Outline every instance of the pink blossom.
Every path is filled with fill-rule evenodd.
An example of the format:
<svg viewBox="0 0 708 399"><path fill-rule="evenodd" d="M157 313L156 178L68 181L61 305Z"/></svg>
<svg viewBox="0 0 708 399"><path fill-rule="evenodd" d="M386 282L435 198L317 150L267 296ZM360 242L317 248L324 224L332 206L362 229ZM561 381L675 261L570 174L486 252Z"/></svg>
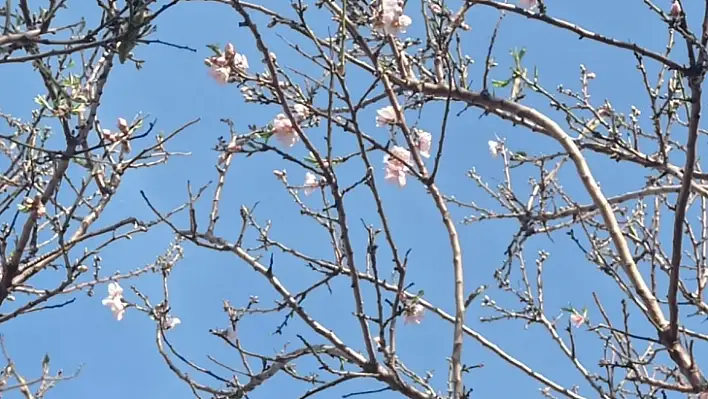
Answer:
<svg viewBox="0 0 708 399"><path fill-rule="evenodd" d="M210 66L217 67L226 67L228 64L228 59L223 55L219 56L214 56L209 58L205 60L205 63Z"/></svg>
<svg viewBox="0 0 708 399"><path fill-rule="evenodd" d="M118 118L117 122L117 126L120 132L127 134L129 133L129 126L127 122L124 118Z"/></svg>
<svg viewBox="0 0 708 399"><path fill-rule="evenodd" d="M245 55L237 53L233 57L231 65L235 68L240 70L244 70L244 71L249 68L248 60L247 59Z"/></svg>
<svg viewBox="0 0 708 399"><path fill-rule="evenodd" d="M376 126L379 127L387 124L392 125L396 124L398 120L393 106L388 106L377 110L376 122Z"/></svg>
<svg viewBox="0 0 708 399"><path fill-rule="evenodd" d="M671 7L670 12L670 16L674 18L675 18L679 17L682 11L681 6L678 1L674 0Z"/></svg>
<svg viewBox="0 0 708 399"><path fill-rule="evenodd" d="M304 194L307 196L311 195L318 186L319 188L319 182L315 174L311 173L312 172L307 172L305 176L304 185Z"/></svg>
<svg viewBox="0 0 708 399"><path fill-rule="evenodd" d="M570 315L570 320L573 325L577 328L578 328L587 322L587 310L586 310L581 314L575 311Z"/></svg>
<svg viewBox="0 0 708 399"><path fill-rule="evenodd" d="M302 104L296 104L293 106L294 116L295 116L297 120L301 121L305 119L309 116L309 111L308 107Z"/></svg>
<svg viewBox="0 0 708 399"><path fill-rule="evenodd" d="M225 47L223 52L219 55L210 57L204 60L206 65L210 67L209 73L215 80L221 84L227 83L232 72L241 71L245 71L249 67L247 59L244 55L237 53L232 43L228 43Z"/></svg>
<svg viewBox="0 0 708 399"><path fill-rule="evenodd" d="M111 282L108 286L108 296L101 301L104 306L108 306L118 321L122 320L125 313L125 305L122 300L123 289L119 284L115 282Z"/></svg>
<svg viewBox="0 0 708 399"><path fill-rule="evenodd" d="M376 28L383 31L387 34L396 35L400 33L405 33L407 28L411 25L412 19L408 16L403 14L403 1L399 0L383 0L382 4L382 8L379 21L377 21Z"/></svg>
<svg viewBox="0 0 708 399"><path fill-rule="evenodd" d="M119 137L118 134L113 134L110 130L106 129L102 129L102 135L103 139L112 143L119 141Z"/></svg>
<svg viewBox="0 0 708 399"><path fill-rule="evenodd" d="M209 72L210 76L215 79L218 83L223 85L227 83L230 75L230 69L226 67L219 67L213 66Z"/></svg>
<svg viewBox="0 0 708 399"><path fill-rule="evenodd" d="M498 155L504 151L504 144L496 141L489 140L491 141L488 141L489 151L492 156L492 157L496 158Z"/></svg>
<svg viewBox="0 0 708 399"><path fill-rule="evenodd" d="M425 307L417 303L407 307L404 311L404 324L408 324L412 323L417 324L421 324L422 319L423 319Z"/></svg>
<svg viewBox="0 0 708 399"><path fill-rule="evenodd" d="M273 121L273 132L276 138L280 142L285 146L290 148L296 144L299 140L297 133L293 127L292 123L286 115L282 114L278 114Z"/></svg>
<svg viewBox="0 0 708 399"><path fill-rule="evenodd" d="M430 153L432 141L432 137L431 133L424 131L420 130L416 130L418 136L417 143L417 147L419 151L420 155L426 158L430 158Z"/></svg>
<svg viewBox="0 0 708 399"><path fill-rule="evenodd" d="M224 49L224 55L226 59L230 59L234 57L236 54L235 49L232 43L227 43L227 44Z"/></svg>
<svg viewBox="0 0 708 399"><path fill-rule="evenodd" d="M384 179L403 188L406 184L406 175L410 168L406 164L410 163L411 155L407 149L399 146L394 146L389 152L395 156L395 158L389 154L384 155L385 173Z"/></svg>
<svg viewBox="0 0 708 399"><path fill-rule="evenodd" d="M532 7L537 5L537 0L520 0L520 4L525 7Z"/></svg>

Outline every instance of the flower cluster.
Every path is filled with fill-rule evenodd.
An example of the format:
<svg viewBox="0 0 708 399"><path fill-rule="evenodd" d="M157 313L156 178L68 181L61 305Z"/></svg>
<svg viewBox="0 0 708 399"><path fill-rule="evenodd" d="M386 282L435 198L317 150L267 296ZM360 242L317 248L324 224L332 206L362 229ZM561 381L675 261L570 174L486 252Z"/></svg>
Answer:
<svg viewBox="0 0 708 399"><path fill-rule="evenodd" d="M399 146L395 146L390 150L390 154L384 155L385 173L385 179L390 182L402 187L406 185L406 175L410 172L411 154L409 150ZM413 137L415 148L419 155L426 158L430 158L430 153L432 142L432 137L431 133L418 129L413 128L414 137ZM399 123L397 115L393 106L388 106L377 110L376 121L376 126L393 125Z"/></svg>
<svg viewBox="0 0 708 399"><path fill-rule="evenodd" d="M123 301L123 288L119 284L115 282L111 282L108 286L108 296L102 300L102 304L109 307L109 308L119 322L124 317L125 311L125 304Z"/></svg>
<svg viewBox="0 0 708 399"><path fill-rule="evenodd" d="M424 316L425 308L421 304L417 303L412 303L404 308L404 324L409 324L411 323L416 324L420 324Z"/></svg>
<svg viewBox="0 0 708 399"><path fill-rule="evenodd" d="M102 129L102 136L104 140L110 143L115 143L120 142L122 151L128 154L131 150L131 147L129 139L131 132L131 128L127 122L124 118L118 118L117 124L118 132L112 132L107 129Z"/></svg>
<svg viewBox="0 0 708 399"><path fill-rule="evenodd" d="M215 80L221 84L226 84L233 73L240 71L245 71L249 66L246 56L235 52L235 49L232 43L228 43L225 47L223 52L219 55L210 57L205 60L205 64L210 67L209 73Z"/></svg>
<svg viewBox="0 0 708 399"><path fill-rule="evenodd" d="M299 141L299 137L295 129L291 120L286 115L281 113L276 116L272 123L274 127L272 131L275 137L280 143L289 148L294 146ZM294 104L292 111L296 122L299 123L306 119L309 115L309 111L307 107L301 104Z"/></svg>
<svg viewBox="0 0 708 399"><path fill-rule="evenodd" d="M407 29L412 23L412 19L408 16L403 14L403 0L382 0L381 10L380 14L375 17L374 28L386 34L397 35L400 33L405 33Z"/></svg>
<svg viewBox="0 0 708 399"><path fill-rule="evenodd" d="M379 127L386 125L394 125L398 123L398 119L393 106L388 106L377 110L376 122L376 126Z"/></svg>

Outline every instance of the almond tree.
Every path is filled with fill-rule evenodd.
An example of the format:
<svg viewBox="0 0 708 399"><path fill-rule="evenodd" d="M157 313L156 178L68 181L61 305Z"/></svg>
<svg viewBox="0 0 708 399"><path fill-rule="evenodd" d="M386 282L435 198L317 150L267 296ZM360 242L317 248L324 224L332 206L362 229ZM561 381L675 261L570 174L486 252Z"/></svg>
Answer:
<svg viewBox="0 0 708 399"><path fill-rule="evenodd" d="M590 30L595 21L567 21L556 15L552 1L438 0L325 0L282 3L210 0L238 17L238 44L209 45L213 55L203 61L216 82L238 87L244 103L235 114L246 122L224 119L224 136L213 147L217 152L214 186L187 187L184 205L174 210L158 209L145 191L142 198L155 220L127 222L136 234L158 223L169 226L175 238L155 264L125 276L100 276L97 251L121 235L116 235L77 262L71 260L72 243L124 227L91 233L87 227L98 215L78 224L79 238L64 238L75 208L100 209L90 201L109 201L126 169L167 161L166 136L135 159L127 156L132 141L152 134L139 121L119 121L115 133L98 126L98 86L114 58L141 65L135 56L152 44L170 45L188 51L188 47L147 38L159 13L177 4L103 4L105 21L62 51L38 50L39 45L52 46L46 12L35 18L27 12L1 39L17 62L34 62L47 83L48 96L38 97L39 117L48 111L65 127L66 151L48 150L49 140L35 145L32 126L7 137L7 154L56 154L48 183L29 183L20 190L36 195L8 196L6 209L18 202L25 219L15 217L5 231L17 238L3 261L3 295L29 295L25 311L40 310L50 298L111 280L104 303L120 321L126 314L143 312L156 321L155 341L166 364L196 397L230 398L257 397L260 390L285 378L301 383L302 391L279 393L301 398L342 393L344 397L385 392L409 398L468 398L487 384L480 368L499 367L505 381L533 380L543 398L708 397L708 385L699 360L705 340L700 319L708 310L702 295L708 281L708 204L698 154L703 80L707 71L708 5L636 0L646 20L661 24L667 40L660 50ZM230 256L241 272L258 274L269 290L236 294L222 302L227 321L223 328L208 330L237 354L208 354L208 365L185 355L167 337L181 321L170 306L170 274L184 251L219 252ZM322 229L315 250L291 245L296 237L285 235L267 207L223 200L235 168L267 155L275 162L273 175L305 222ZM546 43L510 51L498 45L498 37L524 19L553 31L555 35L580 37L587 59L580 67L579 83L548 88L555 80L544 75L544 65L529 65L527 54L543 49ZM22 258L43 216L53 221L56 259L64 259L69 276L52 291L27 286L27 278L46 269ZM644 89L628 102L592 98L593 82L602 79L591 68L600 53L628 55L632 63L616 66L617 73L640 82ZM445 253L436 254L436 266L449 277L442 292L430 292L431 282L414 281L417 255L427 248L407 248L401 238L407 231L444 232ZM445 340L448 351L434 354L448 369L412 367L418 354L398 350L402 331L438 321L442 327L433 338ZM489 255L500 261L495 270L479 261L486 249L462 239L465 228L480 231L513 222L504 253ZM77 78L79 88L58 90L63 59L93 50L98 72ZM451 160L456 148L471 141L486 147L499 164L497 181L474 168L474 160ZM162 297L152 299L135 286L129 295L117 281L149 271L161 273ZM494 327L519 330L517 336L539 348L538 358L521 358L493 335ZM263 320L274 325L262 338L282 347L276 354L253 351L240 332ZM422 211L427 203L436 213L435 223L419 223L417 215L397 219L392 189ZM593 270L603 278L571 287L556 287L578 269ZM77 196L76 204L48 211L61 181ZM471 15L479 10L498 17L491 32L476 31ZM70 183L67 167L75 160L90 172L80 185ZM489 118L507 123L508 138L479 130ZM247 108L277 106L271 121L250 120ZM95 258L93 280L75 283L84 263ZM632 177L607 189L598 184L599 175ZM313 298L329 302L332 312L316 312ZM546 63L573 69L560 53ZM445 182L464 173L469 179L465 187ZM240 207L240 221L221 217L233 207ZM98 158L113 171L108 189ZM485 42L481 53L468 52L469 42ZM348 315L353 328L332 328ZM71 132L70 118L79 119L78 132ZM106 29L106 39L96 39L99 30ZM624 97L620 87L608 96ZM463 141L461 135L485 136ZM20 387L30 385L16 375ZM28 6L20 1L18 15ZM495 388L502 398L506 387Z"/></svg>

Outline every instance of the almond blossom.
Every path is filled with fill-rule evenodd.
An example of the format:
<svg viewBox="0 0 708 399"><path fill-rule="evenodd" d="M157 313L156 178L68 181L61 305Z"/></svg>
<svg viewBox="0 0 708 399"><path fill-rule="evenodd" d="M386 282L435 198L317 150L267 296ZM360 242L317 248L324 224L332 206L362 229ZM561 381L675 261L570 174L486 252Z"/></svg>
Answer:
<svg viewBox="0 0 708 399"><path fill-rule="evenodd" d="M282 144L288 148L292 147L299 141L299 137L297 133L293 127L291 120L284 114L278 114L273 121L273 133L277 140Z"/></svg>
<svg viewBox="0 0 708 399"><path fill-rule="evenodd" d="M214 79L220 84L224 84L228 83L228 81L230 74L230 69L226 67L212 67L209 71L210 76Z"/></svg>
<svg viewBox="0 0 708 399"><path fill-rule="evenodd" d="M221 54L217 56L213 56L205 59L205 64L210 67L209 73L215 80L221 84L229 83L228 82L232 72L245 71L249 66L246 56L235 52L235 49L232 43L228 43Z"/></svg>
<svg viewBox="0 0 708 399"><path fill-rule="evenodd" d="M306 105L300 104L295 104L293 107L294 115L296 119L296 120L301 121L305 119L309 116L309 110Z"/></svg>
<svg viewBox="0 0 708 399"><path fill-rule="evenodd" d="M122 300L123 290L121 286L116 282L111 282L108 286L108 296L102 300L102 304L109 307L109 308L114 315L118 321L122 320L125 312L125 305Z"/></svg>
<svg viewBox="0 0 708 399"><path fill-rule="evenodd" d="M492 156L492 157L496 158L498 155L504 151L504 144L496 141L490 140L489 142L488 140L489 151Z"/></svg>
<svg viewBox="0 0 708 399"><path fill-rule="evenodd" d="M424 131L415 129L418 136L416 144L420 155L426 158L430 158L430 152L432 141L432 137L431 133Z"/></svg>
<svg viewBox="0 0 708 399"><path fill-rule="evenodd" d="M127 121L123 118L118 118L117 122L118 132L113 132L107 129L101 129L102 138L106 141L110 143L121 143L121 148L123 152L128 153L131 151L131 147L129 139L131 132L131 128Z"/></svg>
<svg viewBox="0 0 708 399"><path fill-rule="evenodd" d="M117 126L120 132L124 134L129 134L130 127L127 122L124 118L118 118L117 122Z"/></svg>
<svg viewBox="0 0 708 399"><path fill-rule="evenodd" d="M674 18L675 18L679 17L682 11L681 5L680 5L678 1L674 0L671 7L670 12L670 16Z"/></svg>
<svg viewBox="0 0 708 399"><path fill-rule="evenodd" d="M421 324L422 319L423 319L425 307L417 303L407 307L404 311L404 324L408 324L412 323L417 324Z"/></svg>
<svg viewBox="0 0 708 399"><path fill-rule="evenodd" d="M377 110L376 122L376 126L379 127L387 124L392 125L397 124L398 120L393 106L388 106Z"/></svg>
<svg viewBox="0 0 708 399"><path fill-rule="evenodd" d="M314 191L320 185L316 175L310 172L307 172L305 176L304 185L304 194L307 196L311 195Z"/></svg>
<svg viewBox="0 0 708 399"><path fill-rule="evenodd" d="M394 146L389 152L395 156L388 154L384 155L385 173L384 178L388 181L396 184L400 187L404 187L406 184L406 175L409 171L409 167L406 164L410 163L411 155L407 149L399 146Z"/></svg>
<svg viewBox="0 0 708 399"><path fill-rule="evenodd" d="M375 24L375 28L387 34L394 35L401 33L405 33L407 29L412 23L412 19L408 16L403 14L403 0L383 0L382 5L381 13L379 16L378 20Z"/></svg>
<svg viewBox="0 0 708 399"><path fill-rule="evenodd" d="M165 319L164 328L167 330L174 328L176 325L181 324L181 320L179 318L170 316L166 316Z"/></svg>
<svg viewBox="0 0 708 399"><path fill-rule="evenodd" d="M111 143L113 143L118 142L120 138L119 134L111 132L109 129L102 129L102 135L103 139Z"/></svg>
<svg viewBox="0 0 708 399"><path fill-rule="evenodd" d="M570 315L570 320L573 325L577 328L578 328L587 322L587 310L586 308L582 314L581 314L576 311L572 311L574 312Z"/></svg>
<svg viewBox="0 0 708 399"><path fill-rule="evenodd" d="M537 0L520 0L520 4L525 7L532 7L537 5Z"/></svg>

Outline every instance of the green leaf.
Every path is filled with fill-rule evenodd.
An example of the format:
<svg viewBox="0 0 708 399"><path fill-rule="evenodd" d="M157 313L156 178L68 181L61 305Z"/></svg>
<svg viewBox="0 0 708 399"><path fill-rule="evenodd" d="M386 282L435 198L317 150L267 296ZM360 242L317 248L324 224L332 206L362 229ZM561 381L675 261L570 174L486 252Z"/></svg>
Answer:
<svg viewBox="0 0 708 399"><path fill-rule="evenodd" d="M207 44L206 46L213 51L215 56L220 56L221 54L221 47L217 44Z"/></svg>
<svg viewBox="0 0 708 399"><path fill-rule="evenodd" d="M88 168L88 164L86 160L76 157L71 157L72 161L81 166Z"/></svg>
<svg viewBox="0 0 708 399"><path fill-rule="evenodd" d="M498 80L492 80L492 84L494 87L501 88L508 86L512 81L513 79L513 77L504 81Z"/></svg>
<svg viewBox="0 0 708 399"><path fill-rule="evenodd" d="M264 139L265 144L267 144L269 140L273 135L274 134L272 130L273 129L272 126L269 126L269 130L271 131L260 133L259 136L263 139Z"/></svg>
<svg viewBox="0 0 708 399"><path fill-rule="evenodd" d="M47 108L52 109L45 96L39 95L34 99L35 103L36 103L41 106Z"/></svg>
<svg viewBox="0 0 708 399"><path fill-rule="evenodd" d="M130 133L132 134L134 132L138 130L142 127L144 123L144 119L137 119L139 120L135 121L131 127Z"/></svg>

